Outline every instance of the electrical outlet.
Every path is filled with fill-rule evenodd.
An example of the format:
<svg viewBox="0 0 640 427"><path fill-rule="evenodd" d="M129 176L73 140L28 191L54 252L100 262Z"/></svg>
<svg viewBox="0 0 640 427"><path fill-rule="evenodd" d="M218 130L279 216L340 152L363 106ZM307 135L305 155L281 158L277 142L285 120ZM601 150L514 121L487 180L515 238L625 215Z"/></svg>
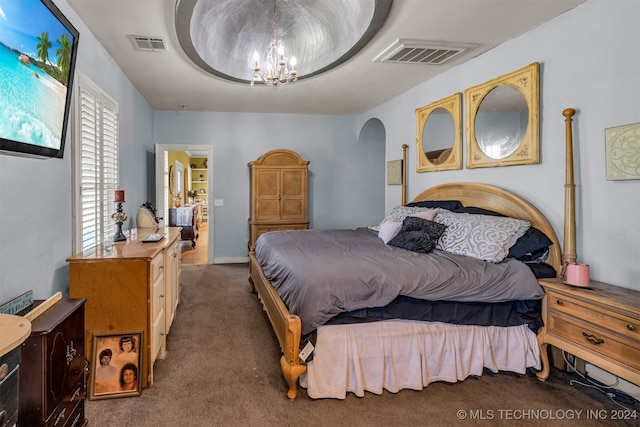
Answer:
<svg viewBox="0 0 640 427"><path fill-rule="evenodd" d="M223 199L214 199L214 206L223 206Z"/></svg>

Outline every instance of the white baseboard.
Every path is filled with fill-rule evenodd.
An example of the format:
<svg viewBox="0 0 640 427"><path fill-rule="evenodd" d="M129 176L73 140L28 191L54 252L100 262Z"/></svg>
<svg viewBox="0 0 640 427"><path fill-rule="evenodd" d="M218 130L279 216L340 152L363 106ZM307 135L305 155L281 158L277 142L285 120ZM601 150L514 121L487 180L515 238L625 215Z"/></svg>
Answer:
<svg viewBox="0 0 640 427"><path fill-rule="evenodd" d="M243 263L247 263L249 262L249 258L248 256L246 257L237 257L215 258L214 260L214 264L222 264Z"/></svg>

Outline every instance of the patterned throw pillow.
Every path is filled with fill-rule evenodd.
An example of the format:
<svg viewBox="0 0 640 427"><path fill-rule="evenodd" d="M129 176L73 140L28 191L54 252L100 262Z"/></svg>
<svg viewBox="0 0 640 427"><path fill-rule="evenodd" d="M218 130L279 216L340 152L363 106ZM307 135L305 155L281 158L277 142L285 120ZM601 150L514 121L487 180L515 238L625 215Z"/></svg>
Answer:
<svg viewBox="0 0 640 427"><path fill-rule="evenodd" d="M399 247L408 250L421 253L427 253L434 249L435 243L438 239L446 230L446 226L432 221L417 217L409 216L404 219L401 228L397 235L388 242L389 245Z"/></svg>
<svg viewBox="0 0 640 427"><path fill-rule="evenodd" d="M463 213L456 213L444 210L439 210L435 218L436 222L446 225L447 229L437 242L436 248L452 253L469 256L495 263L502 261L508 254L510 249L516 242L530 228L530 223L527 221L504 217Z"/></svg>

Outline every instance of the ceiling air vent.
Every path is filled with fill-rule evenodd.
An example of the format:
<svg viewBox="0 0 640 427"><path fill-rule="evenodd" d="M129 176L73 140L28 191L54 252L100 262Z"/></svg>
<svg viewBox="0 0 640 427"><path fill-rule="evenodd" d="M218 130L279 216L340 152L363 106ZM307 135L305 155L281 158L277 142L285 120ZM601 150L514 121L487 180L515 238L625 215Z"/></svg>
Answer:
<svg viewBox="0 0 640 427"><path fill-rule="evenodd" d="M167 51L164 39L160 37L140 36L135 35L131 35L130 38L133 44L135 49L139 51L156 52L165 52Z"/></svg>
<svg viewBox="0 0 640 427"><path fill-rule="evenodd" d="M458 43L435 42L419 40L399 39L397 41L372 60L375 62L406 63L419 64L442 65L478 46L474 44Z"/></svg>

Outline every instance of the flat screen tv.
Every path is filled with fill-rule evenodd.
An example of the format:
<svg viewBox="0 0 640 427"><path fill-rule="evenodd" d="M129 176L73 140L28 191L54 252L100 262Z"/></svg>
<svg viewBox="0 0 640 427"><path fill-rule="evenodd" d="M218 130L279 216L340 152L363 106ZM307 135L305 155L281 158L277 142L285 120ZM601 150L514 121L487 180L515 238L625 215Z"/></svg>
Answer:
<svg viewBox="0 0 640 427"><path fill-rule="evenodd" d="M0 152L28 156L62 158L67 130L79 33L54 4L51 0L0 0Z"/></svg>

